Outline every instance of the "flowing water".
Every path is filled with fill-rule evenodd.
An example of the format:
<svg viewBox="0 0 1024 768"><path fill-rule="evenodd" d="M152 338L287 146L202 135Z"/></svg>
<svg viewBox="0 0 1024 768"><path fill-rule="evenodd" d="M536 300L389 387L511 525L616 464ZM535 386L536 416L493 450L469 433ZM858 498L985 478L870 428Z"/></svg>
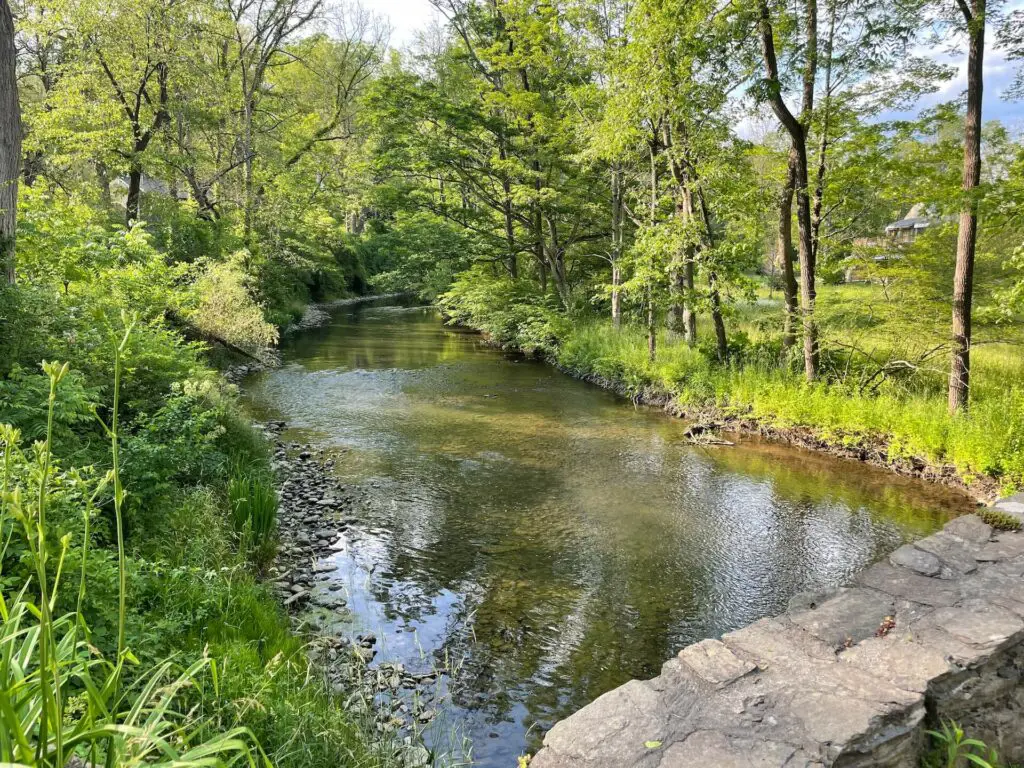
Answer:
<svg viewBox="0 0 1024 768"><path fill-rule="evenodd" d="M484 345L479 337L445 328L430 308L362 305L337 310L329 325L291 338L283 347L284 367L249 378L245 391L258 415L284 417L291 427L287 437L336 450L338 476L369 494L362 525L350 534L347 549L332 554L348 595L348 610L341 618L350 632L373 631L381 639L378 661L400 661L415 671L440 663L452 671L444 683L452 698L430 737L440 743L452 727L471 739L473 759L480 765L512 767L521 751L537 749L544 730L597 696L633 677L651 677L682 646L781 611L794 593L834 586L907 540L924 535L972 505L962 496L857 464L771 444L743 439L734 447L698 447L685 443L683 423L568 377L545 365L504 355Z"/></svg>

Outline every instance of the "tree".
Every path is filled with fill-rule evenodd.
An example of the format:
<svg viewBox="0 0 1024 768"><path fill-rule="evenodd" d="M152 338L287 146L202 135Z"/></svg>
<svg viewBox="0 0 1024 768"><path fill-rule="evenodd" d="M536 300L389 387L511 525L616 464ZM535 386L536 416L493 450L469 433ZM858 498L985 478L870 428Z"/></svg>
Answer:
<svg viewBox="0 0 1024 768"><path fill-rule="evenodd" d="M800 264L800 310L803 338L805 376L809 382L817 378L819 361L818 332L814 313L816 297L815 267L809 186L807 141L810 121L814 106L814 94L818 57L817 0L804 0L804 54L802 110L796 116L785 102L776 51L771 11L766 0L758 0L758 9L762 54L766 77L758 86L760 94L769 104L791 141L791 160L793 183L797 203L798 249ZM781 221L790 197L785 192L781 201L780 232L782 226ZM781 248L783 258L789 257L784 242Z"/></svg>
<svg viewBox="0 0 1024 768"><path fill-rule="evenodd" d="M15 282L15 258L17 199L21 162L21 126L16 67L15 30L9 0L0 0L0 268L8 285Z"/></svg>
<svg viewBox="0 0 1024 768"><path fill-rule="evenodd" d="M224 57L226 69L233 70L238 78L242 127L240 141L240 152L244 174L244 240L250 243L254 222L257 187L255 177L255 167L258 112L269 68L276 57L282 53L285 45L320 13L324 0L223 0L225 9L232 21L231 41L224 41L225 46L233 42L233 49Z"/></svg>
<svg viewBox="0 0 1024 768"><path fill-rule="evenodd" d="M975 253L978 229L978 192L981 176L981 139L983 70L986 18L986 0L956 0L965 23L968 39L967 70L967 105L964 125L962 201L959 220L952 304L952 351L948 395L948 409L952 413L967 409L969 397L971 332Z"/></svg>

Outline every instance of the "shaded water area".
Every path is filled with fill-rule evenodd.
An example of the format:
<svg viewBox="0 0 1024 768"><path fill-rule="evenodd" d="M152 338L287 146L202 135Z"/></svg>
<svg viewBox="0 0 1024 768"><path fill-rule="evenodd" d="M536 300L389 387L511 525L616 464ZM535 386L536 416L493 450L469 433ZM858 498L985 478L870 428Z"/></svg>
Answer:
<svg viewBox="0 0 1024 768"><path fill-rule="evenodd" d="M681 647L783 610L793 593L835 586L904 542L927 534L972 505L964 496L857 464L763 442L742 440L734 447L695 447L684 442L685 424L570 378L544 364L513 358L485 346L477 336L444 328L434 309L363 305L336 310L329 325L291 338L283 347L284 367L249 378L244 389L258 416L286 418L289 438L336 450L338 477L367 491L368 502L342 551L323 554L339 567L334 577L344 581L349 607L339 618L348 632L374 631L380 639L377 662L397 660L416 671L441 662L450 667L451 704L438 720L434 740L442 741L453 726L470 738L476 764L514 767L516 754L537 748L545 729L606 691L634 677L651 677Z"/></svg>

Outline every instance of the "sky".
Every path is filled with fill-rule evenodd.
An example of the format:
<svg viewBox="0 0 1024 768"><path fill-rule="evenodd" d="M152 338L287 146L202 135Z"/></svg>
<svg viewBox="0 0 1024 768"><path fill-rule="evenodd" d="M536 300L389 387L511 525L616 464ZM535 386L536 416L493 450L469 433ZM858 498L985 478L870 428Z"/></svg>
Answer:
<svg viewBox="0 0 1024 768"><path fill-rule="evenodd" d="M433 19L440 16L427 0L366 0L366 5L377 13L389 17L393 28L391 43L393 47L400 48L414 40L416 32L427 27Z"/></svg>
<svg viewBox="0 0 1024 768"><path fill-rule="evenodd" d="M1012 81L1016 66L1021 66L1022 62L1009 62L993 47L994 31L990 28L987 37L983 115L985 120L1000 119L1014 132L1024 133L1024 101L1008 102L1001 98L1002 93ZM435 19L442 18L427 0L366 0L368 6L380 14L389 17L393 30L391 41L392 46L400 48L412 42L417 32L427 27ZM883 115L884 119L911 118L918 110L955 98L966 89L966 62L963 53L953 57L937 52L936 59L957 67L957 75L937 92L923 97L913 112ZM1007 4L1007 10L1024 6L1024 0L1013 0Z"/></svg>

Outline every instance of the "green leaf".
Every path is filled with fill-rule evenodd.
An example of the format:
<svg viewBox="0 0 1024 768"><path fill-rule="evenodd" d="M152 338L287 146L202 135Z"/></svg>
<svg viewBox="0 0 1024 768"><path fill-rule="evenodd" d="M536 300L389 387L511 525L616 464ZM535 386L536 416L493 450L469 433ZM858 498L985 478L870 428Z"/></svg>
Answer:
<svg viewBox="0 0 1024 768"><path fill-rule="evenodd" d="M645 748L650 749L657 749L662 746L662 742L655 740L644 741Z"/></svg>

